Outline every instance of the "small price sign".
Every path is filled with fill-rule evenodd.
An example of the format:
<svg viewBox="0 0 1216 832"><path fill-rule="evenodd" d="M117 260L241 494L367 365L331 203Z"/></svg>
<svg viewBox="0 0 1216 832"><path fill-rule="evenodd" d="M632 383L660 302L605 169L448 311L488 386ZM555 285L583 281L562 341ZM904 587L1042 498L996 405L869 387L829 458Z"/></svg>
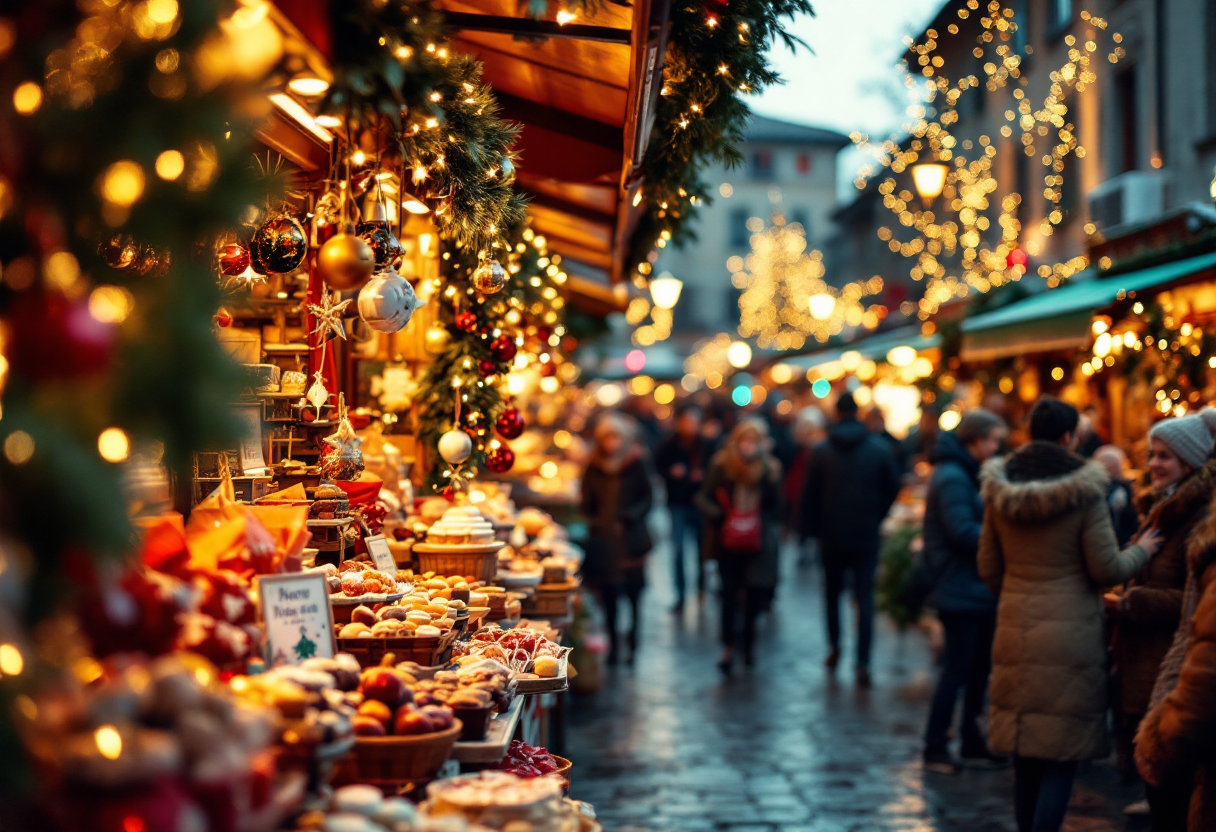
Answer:
<svg viewBox="0 0 1216 832"><path fill-rule="evenodd" d="M285 664L295 665L314 657L331 657L335 654L333 618L326 579L321 573L293 573L289 574L257 576L257 584L260 610L266 633L266 647L265 654L269 667Z"/></svg>
<svg viewBox="0 0 1216 832"><path fill-rule="evenodd" d="M365 537L364 542L377 570L396 581L397 566L387 541L383 535Z"/></svg>

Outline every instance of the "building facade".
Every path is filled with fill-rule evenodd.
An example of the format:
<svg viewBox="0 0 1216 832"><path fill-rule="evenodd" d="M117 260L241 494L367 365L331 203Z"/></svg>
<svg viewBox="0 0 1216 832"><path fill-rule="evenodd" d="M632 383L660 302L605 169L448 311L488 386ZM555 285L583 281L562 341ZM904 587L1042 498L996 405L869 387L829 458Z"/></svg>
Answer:
<svg viewBox="0 0 1216 832"><path fill-rule="evenodd" d="M1005 2L1018 26L1009 43L1017 49L1029 48L1018 69L1022 79L995 93L984 88L984 60L973 55L985 1L949 0L916 42L935 39L945 75L953 79L970 73L980 80L980 88L968 90L960 100L951 133L968 149L983 140L997 147L993 172L1001 188L988 199L994 217L1004 194L1020 193L1018 246L1029 256L1027 281L1034 281L1038 266L1065 263L1109 237L1152 223L1197 203L1212 205L1211 185L1216 164L1216 3L1211 0L1014 0ZM1088 90L1068 94L1066 119L1085 153L1066 156L1059 202L1047 199L1044 177L1052 172L1039 159L1054 138L1039 139L1035 157L1021 152L1020 131L1008 118L1012 87L1019 87L1034 109L1040 107L1057 71L1070 60L1070 50L1081 49L1091 40L1098 44L1090 63L1098 79ZM916 261L888 253L877 229L899 226L894 213L884 208L872 182L836 214L839 234L829 247L829 273L839 282L865 279L880 273L897 300L903 293L917 298L921 289L908 275ZM1057 208L1063 219L1045 235L1041 221ZM1105 33L1080 16L1084 9L1107 20ZM900 188L911 188L911 177L906 172L897 178ZM1002 137L1001 128L1013 125L1010 137ZM919 56L909 51L913 71ZM1107 56L1118 49L1117 63Z"/></svg>
<svg viewBox="0 0 1216 832"><path fill-rule="evenodd" d="M676 337L690 338L722 332L734 333L739 324L738 291L733 285L727 262L733 256L745 257L750 250L749 220L760 218L767 226L774 211L780 211L788 222L801 224L808 238L808 249L821 249L833 233L833 214L836 209L836 154L850 142L847 136L834 131L790 123L754 115L746 144L741 148L746 161L734 170L719 165L706 171L703 178L714 187L714 204L702 207L696 227L698 239L682 248L662 250L654 272L669 271L685 283L674 317Z"/></svg>

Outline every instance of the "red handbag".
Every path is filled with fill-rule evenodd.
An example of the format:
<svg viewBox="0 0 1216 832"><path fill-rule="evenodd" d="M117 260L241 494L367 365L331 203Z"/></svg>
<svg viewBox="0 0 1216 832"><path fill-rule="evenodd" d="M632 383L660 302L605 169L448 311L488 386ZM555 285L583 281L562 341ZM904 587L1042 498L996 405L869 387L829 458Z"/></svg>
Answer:
<svg viewBox="0 0 1216 832"><path fill-rule="evenodd" d="M719 495L725 509L725 515L720 535L720 544L723 549L736 552L752 554L759 553L763 545L763 530L760 510L739 511L731 505L723 490Z"/></svg>

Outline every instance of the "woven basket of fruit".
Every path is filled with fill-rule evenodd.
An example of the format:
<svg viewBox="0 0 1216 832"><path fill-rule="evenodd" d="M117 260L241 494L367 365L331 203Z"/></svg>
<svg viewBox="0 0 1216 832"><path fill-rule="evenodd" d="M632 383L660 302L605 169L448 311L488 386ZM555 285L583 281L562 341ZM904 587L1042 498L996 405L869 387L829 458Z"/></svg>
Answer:
<svg viewBox="0 0 1216 832"><path fill-rule="evenodd" d="M459 633L453 629L439 636L416 636L392 638L359 637L355 638L338 638L339 651L349 653L357 658L361 666L366 668L378 666L386 655L392 654L397 662L410 661L425 667L432 667L445 664L451 659L452 646Z"/></svg>
<svg viewBox="0 0 1216 832"><path fill-rule="evenodd" d="M433 572L442 575L456 575L487 583L493 582L497 573L498 563L496 548L484 547L480 550L471 547L463 550L457 546L445 545L417 544L413 550L421 573Z"/></svg>
<svg viewBox="0 0 1216 832"><path fill-rule="evenodd" d="M454 745L462 732L462 723L455 719L449 728L441 731L412 735L386 736L361 736L357 738L355 749L341 762L334 783L364 783L381 787L390 787L408 783L417 783L433 779L448 759Z"/></svg>

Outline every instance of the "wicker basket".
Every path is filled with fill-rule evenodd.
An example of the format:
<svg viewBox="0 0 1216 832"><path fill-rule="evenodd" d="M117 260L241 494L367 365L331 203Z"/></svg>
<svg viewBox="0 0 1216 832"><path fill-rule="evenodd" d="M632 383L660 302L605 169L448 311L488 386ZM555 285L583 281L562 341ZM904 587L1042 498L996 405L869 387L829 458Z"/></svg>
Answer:
<svg viewBox="0 0 1216 832"><path fill-rule="evenodd" d="M563 757L553 754L554 760L559 764L559 768L550 776L557 776L561 778L564 784L563 790L564 794L568 795L570 791L571 779L570 775L572 767L572 761Z"/></svg>
<svg viewBox="0 0 1216 832"><path fill-rule="evenodd" d="M441 732L412 736L358 737L355 748L342 760L335 778L335 785L362 783L390 789L409 783L418 783L433 779L448 758L463 729L462 723L456 719L451 728Z"/></svg>
<svg viewBox="0 0 1216 832"><path fill-rule="evenodd" d="M455 549L448 551L436 552L425 546L416 546L414 552L421 573L433 572L445 576L459 576L487 583L492 583L497 573L497 553L493 551L462 551Z"/></svg>
<svg viewBox="0 0 1216 832"><path fill-rule="evenodd" d="M569 587L551 591L542 586L536 589L532 595L522 601L522 614L531 618L544 617L568 617L572 615L574 590Z"/></svg>
<svg viewBox="0 0 1216 832"><path fill-rule="evenodd" d="M338 649L356 657L363 668L378 667L386 654L393 654L397 663L409 661L427 668L447 663L451 657L452 646L459 633L454 629L439 636L418 636L391 638L337 638Z"/></svg>

